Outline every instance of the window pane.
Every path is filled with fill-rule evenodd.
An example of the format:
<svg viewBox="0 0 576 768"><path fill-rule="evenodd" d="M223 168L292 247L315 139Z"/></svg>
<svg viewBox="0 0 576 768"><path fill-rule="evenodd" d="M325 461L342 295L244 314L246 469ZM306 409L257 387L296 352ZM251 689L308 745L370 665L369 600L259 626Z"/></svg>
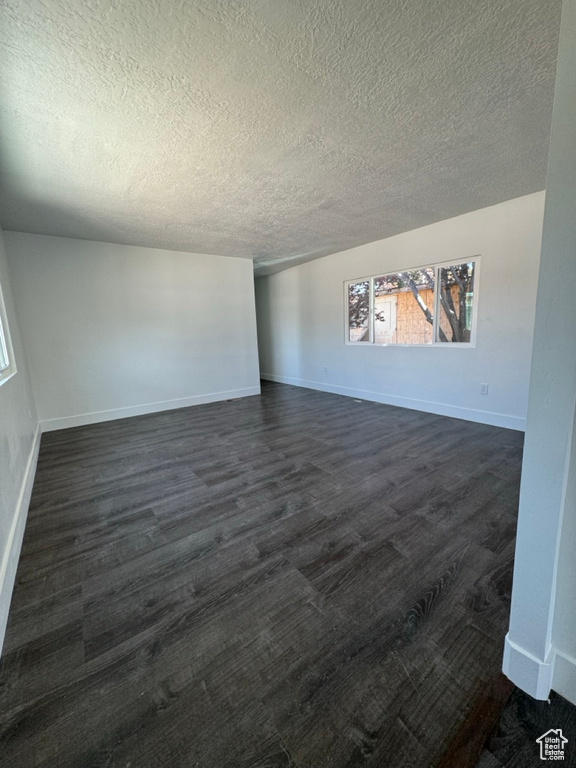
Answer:
<svg viewBox="0 0 576 768"><path fill-rule="evenodd" d="M2 320L0 316L0 372L4 370L9 366L9 362L7 352L4 335L2 324Z"/></svg>
<svg viewBox="0 0 576 768"><path fill-rule="evenodd" d="M474 262L439 268L440 292L438 334L437 341L444 342L470 342L471 338L474 297Z"/></svg>
<svg viewBox="0 0 576 768"><path fill-rule="evenodd" d="M368 280L355 283L348 284L348 339L352 342L369 342L370 300L370 284Z"/></svg>
<svg viewBox="0 0 576 768"><path fill-rule="evenodd" d="M383 344L428 344L433 342L434 278L434 269L430 267L417 270L404 271L375 278L374 283L375 342Z"/></svg>

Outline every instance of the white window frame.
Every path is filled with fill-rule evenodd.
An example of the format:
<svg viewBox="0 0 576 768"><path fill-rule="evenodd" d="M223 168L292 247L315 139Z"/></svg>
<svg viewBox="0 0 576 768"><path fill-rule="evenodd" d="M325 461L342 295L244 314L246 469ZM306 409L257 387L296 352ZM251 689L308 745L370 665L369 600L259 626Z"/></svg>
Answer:
<svg viewBox="0 0 576 768"><path fill-rule="evenodd" d="M363 346L374 345L374 324L373 320L374 310L373 283L373 277L365 277L347 281L344 283L345 301L345 338L347 344ZM369 313L368 324L369 338L365 341L349 341L349 286L364 282L368 282L369 286Z"/></svg>
<svg viewBox="0 0 576 768"><path fill-rule="evenodd" d="M353 346L376 347L421 348L461 348L470 349L476 347L478 319L480 272L481 256L477 254L466 258L459 258L455 260L439 262L431 262L418 266L406 267L399 269L389 269L367 277L362 277L350 280L344 281L344 296L345 304L344 321L345 325L344 332L345 344ZM408 271L430 269L434 269L435 275L433 339L431 343L417 344L387 342L381 343L375 342L374 321L374 282L376 278ZM474 296L472 312L472 324L469 342L444 342L436 340L440 305L440 291L438 290L440 269L474 262ZM369 318L369 341L349 341L349 314L348 291L349 286L361 282L369 282L370 303Z"/></svg>
<svg viewBox="0 0 576 768"><path fill-rule="evenodd" d="M17 371L8 323L6 309L1 286L0 284L0 343L4 356L8 363L6 367L0 370L0 386L10 379Z"/></svg>

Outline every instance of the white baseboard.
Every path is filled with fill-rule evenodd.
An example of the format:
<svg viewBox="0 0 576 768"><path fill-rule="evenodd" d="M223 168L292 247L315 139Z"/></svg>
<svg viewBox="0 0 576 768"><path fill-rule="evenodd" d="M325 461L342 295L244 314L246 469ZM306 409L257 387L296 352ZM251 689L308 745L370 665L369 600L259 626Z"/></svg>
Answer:
<svg viewBox="0 0 576 768"><path fill-rule="evenodd" d="M555 654L552 650L547 659L543 660L536 657L528 651L510 640L506 634L504 651L503 668L504 674L521 689L536 699L543 700L548 699L552 685L555 663Z"/></svg>
<svg viewBox="0 0 576 768"><path fill-rule="evenodd" d="M216 402L228 399L245 397L260 394L260 385L241 389L194 396L125 407L103 411L92 412L57 418L40 420L41 432L45 432L97 423L129 417L176 409L191 406Z"/></svg>
<svg viewBox="0 0 576 768"><path fill-rule="evenodd" d="M0 567L0 655L3 645L11 600L24 533L35 473L40 442L40 428L38 424L35 434L23 478L10 530L7 539L4 551L0 554L1 558Z"/></svg>
<svg viewBox="0 0 576 768"><path fill-rule="evenodd" d="M560 651L556 651L554 665L552 684L553 690L557 692L573 704L576 705L576 659Z"/></svg>
<svg viewBox="0 0 576 768"><path fill-rule="evenodd" d="M262 373L261 378L267 380L357 398L385 404L427 412L520 431L525 431L526 419L510 415L472 409L446 404L391 395L365 390L356 389L320 382L303 380L272 374Z"/></svg>

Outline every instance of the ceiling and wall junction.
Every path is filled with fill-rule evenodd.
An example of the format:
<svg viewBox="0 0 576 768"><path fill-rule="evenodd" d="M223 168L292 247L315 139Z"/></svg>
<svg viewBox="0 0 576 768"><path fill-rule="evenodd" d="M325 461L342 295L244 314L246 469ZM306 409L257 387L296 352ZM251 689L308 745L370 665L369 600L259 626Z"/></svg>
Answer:
<svg viewBox="0 0 576 768"><path fill-rule="evenodd" d="M225 0L89 0L5 0L0 11L2 62L0 193L1 224L7 230L249 258L260 275L544 189L561 0L430 0L409 3L404 0Z"/></svg>

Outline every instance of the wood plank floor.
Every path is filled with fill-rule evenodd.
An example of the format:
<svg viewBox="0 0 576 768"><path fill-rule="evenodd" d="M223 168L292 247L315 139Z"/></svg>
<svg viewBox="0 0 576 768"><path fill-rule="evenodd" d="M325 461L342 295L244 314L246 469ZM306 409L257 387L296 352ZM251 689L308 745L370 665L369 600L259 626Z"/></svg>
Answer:
<svg viewBox="0 0 576 768"><path fill-rule="evenodd" d="M265 383L259 396L44 434L0 673L0 765L21 768L341 768L437 765L500 667L509 603L522 444L521 433L277 384Z"/></svg>
<svg viewBox="0 0 576 768"><path fill-rule="evenodd" d="M556 762L564 768L576 768L576 707L553 691L548 701L537 701L518 689L515 690L502 714L501 719L481 755L477 768L536 768L543 765L538 744L536 740L550 729L560 729L564 738L568 739L564 749L564 760Z"/></svg>

